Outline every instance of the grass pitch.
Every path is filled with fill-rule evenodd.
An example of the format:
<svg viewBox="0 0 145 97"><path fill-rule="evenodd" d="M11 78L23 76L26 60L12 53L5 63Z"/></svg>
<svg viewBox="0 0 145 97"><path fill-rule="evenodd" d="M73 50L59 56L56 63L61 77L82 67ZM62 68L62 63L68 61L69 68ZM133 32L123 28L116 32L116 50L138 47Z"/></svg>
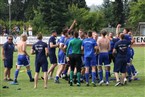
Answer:
<svg viewBox="0 0 145 97"><path fill-rule="evenodd" d="M90 86L88 87L87 88L85 84L81 84L80 88L75 85L72 87L70 87L68 83L65 80L61 79L60 80L61 83L59 84L55 84L53 80L49 80L48 83L48 89L44 89L43 86L43 80L39 80L37 89L33 89L33 83L28 81L30 80L29 79L26 72L25 67L22 67L20 72L18 78L19 85L10 85L9 82L7 82L3 81L3 68L4 70L3 62L4 61L0 60L0 97L145 97L145 48L143 47L135 47L134 50L135 50L135 54L133 62L136 68L139 73L138 77L142 80L138 81L132 81L131 83L127 83L129 84L125 86L114 87L115 83L114 81L110 81L110 85L108 86L104 85L95 87ZM11 77L14 78L15 65L16 61L17 53L18 52L14 53L14 65L11 73ZM34 77L34 56L31 55L30 58L32 73ZM10 88L5 89L1 88L4 86L8 86ZM28 52L30 52L30 46L28 49ZM41 72L39 76L43 75L42 74Z"/></svg>

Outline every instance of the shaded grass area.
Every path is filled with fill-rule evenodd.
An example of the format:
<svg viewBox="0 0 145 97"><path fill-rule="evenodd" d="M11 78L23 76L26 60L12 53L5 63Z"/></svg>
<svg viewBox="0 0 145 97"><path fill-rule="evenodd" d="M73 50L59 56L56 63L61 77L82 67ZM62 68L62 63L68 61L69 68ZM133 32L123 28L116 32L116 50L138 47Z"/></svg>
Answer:
<svg viewBox="0 0 145 97"><path fill-rule="evenodd" d="M77 87L75 84L73 87L70 87L68 83L65 80L61 79L60 80L61 83L59 84L55 84L53 80L49 80L48 83L48 89L44 89L43 86L43 80L40 79L38 84L38 88L37 89L33 89L33 83L28 81L30 80L29 79L25 70L25 67L22 67L21 71L18 78L19 84L20 85L10 85L9 82L4 82L3 79L3 72L4 66L3 68L3 63L0 59L1 66L0 64L0 97L144 97L145 95L144 90L145 92L145 59L145 49L143 48L135 47L135 53L134 60L133 62L139 73L138 77L142 80L138 81L134 81L125 86L123 86L115 87L115 81L110 81L110 85L109 86L105 86L105 84L102 86L92 87L94 86L86 87L85 84L81 84L81 87ZM31 63L32 73L34 76L34 56L31 55L30 57ZM17 53L15 53L14 56L14 65L12 71L12 79L14 76L15 66ZM5 85L9 87L8 89L3 89L2 86L6 86ZM28 52L30 52L30 48L28 48ZM17 90L20 88L22 90ZM42 73L39 75L42 76ZM50 64L49 65L50 67ZM113 78L113 75L112 76Z"/></svg>

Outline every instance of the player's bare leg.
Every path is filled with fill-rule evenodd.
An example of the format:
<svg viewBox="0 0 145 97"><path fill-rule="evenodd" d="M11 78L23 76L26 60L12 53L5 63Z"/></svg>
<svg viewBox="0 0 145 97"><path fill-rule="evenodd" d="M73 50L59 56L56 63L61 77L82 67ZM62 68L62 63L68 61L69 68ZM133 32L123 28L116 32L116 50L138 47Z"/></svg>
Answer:
<svg viewBox="0 0 145 97"><path fill-rule="evenodd" d="M64 64L60 64L59 66L58 64L58 68L56 74L55 83L59 83L59 78L65 66Z"/></svg>
<svg viewBox="0 0 145 97"><path fill-rule="evenodd" d="M47 72L44 72L44 88L47 89L48 77L48 76Z"/></svg>
<svg viewBox="0 0 145 97"><path fill-rule="evenodd" d="M54 70L57 65L58 64L55 64L51 65L51 66L48 71L49 72L47 72L49 76L49 73L51 78L53 75Z"/></svg>
<svg viewBox="0 0 145 97"><path fill-rule="evenodd" d="M36 72L35 74L34 81L34 89L38 88L37 87L38 79L39 73Z"/></svg>
<svg viewBox="0 0 145 97"><path fill-rule="evenodd" d="M10 79L11 72L11 68L8 68L7 75L8 81L12 81L11 77Z"/></svg>

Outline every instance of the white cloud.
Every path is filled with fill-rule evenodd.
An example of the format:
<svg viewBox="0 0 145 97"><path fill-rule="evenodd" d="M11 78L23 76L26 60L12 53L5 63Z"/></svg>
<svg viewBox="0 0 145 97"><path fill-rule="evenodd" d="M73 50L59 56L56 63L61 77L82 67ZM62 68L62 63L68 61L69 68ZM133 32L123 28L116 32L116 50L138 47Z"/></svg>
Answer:
<svg viewBox="0 0 145 97"><path fill-rule="evenodd" d="M96 5L101 5L103 2L103 0L86 0L87 6Z"/></svg>

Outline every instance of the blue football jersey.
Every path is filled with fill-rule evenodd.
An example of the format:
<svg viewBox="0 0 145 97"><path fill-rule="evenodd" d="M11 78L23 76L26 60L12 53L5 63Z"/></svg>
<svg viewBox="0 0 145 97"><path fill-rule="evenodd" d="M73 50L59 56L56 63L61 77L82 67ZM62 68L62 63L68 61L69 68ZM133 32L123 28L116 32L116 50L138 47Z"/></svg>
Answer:
<svg viewBox="0 0 145 97"><path fill-rule="evenodd" d="M95 51L94 47L98 45L97 44L96 41L92 38L86 38L85 40L84 38L82 45L84 49L84 57L90 57L94 56L95 52Z"/></svg>
<svg viewBox="0 0 145 97"><path fill-rule="evenodd" d="M69 42L74 38L72 37L68 39L67 39L65 43L65 46L68 47ZM68 53L68 54L72 54L72 47L70 47Z"/></svg>

